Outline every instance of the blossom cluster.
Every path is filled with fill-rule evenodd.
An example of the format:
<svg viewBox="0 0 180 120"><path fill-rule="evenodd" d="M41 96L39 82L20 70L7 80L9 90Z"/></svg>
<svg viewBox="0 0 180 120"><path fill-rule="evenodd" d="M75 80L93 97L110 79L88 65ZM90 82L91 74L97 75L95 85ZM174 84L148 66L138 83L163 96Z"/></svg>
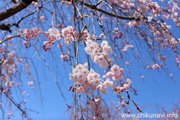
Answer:
<svg viewBox="0 0 180 120"><path fill-rule="evenodd" d="M107 79L103 84L107 83L105 82L108 81L109 87L112 88L113 88L113 82L111 81L110 80L111 77L114 81L121 81L121 79L124 79L123 72L124 74L124 69L119 67L118 65L114 65L112 66L110 71L106 73L107 74L102 77L107 78ZM127 78L125 82L123 82L125 83L120 85L122 86L116 86L114 89L114 90L116 94L121 94L119 93L123 92L131 87L132 83L131 79L129 78Z"/></svg>
<svg viewBox="0 0 180 120"><path fill-rule="evenodd" d="M72 26L68 26L68 27L62 29L61 34L60 31L56 28L54 27L49 29L47 33L45 35L48 40L49 41L44 41L44 44L43 49L46 51L51 48L52 45L54 45L54 43L62 37L64 38L65 42L65 44L69 44L73 42L74 41L86 41L89 37L90 39L90 35L87 30L85 30L81 32L76 31ZM33 28L31 29L25 29L24 31L22 30L20 31L29 41L36 37L37 37L43 33L43 31L39 28ZM31 47L29 46L27 41L24 41L24 46L25 44L26 48Z"/></svg>
<svg viewBox="0 0 180 120"><path fill-rule="evenodd" d="M14 86L14 81L9 81L7 77L3 76L1 78L5 84L8 88L12 88L13 84Z"/></svg>
<svg viewBox="0 0 180 120"><path fill-rule="evenodd" d="M61 35L58 29L57 29L53 27L52 29L51 27L45 35L48 40L49 41L44 41L45 46L44 44L43 48L46 52L48 48L49 50L53 44L54 46L54 43L62 37L60 37ZM42 29L38 28L33 28L31 29L25 29L24 31L22 30L20 31L29 41L36 37L37 37L43 33ZM26 48L31 47L29 46L27 41L24 41L24 46L25 44Z"/></svg>
<svg viewBox="0 0 180 120"><path fill-rule="evenodd" d="M86 43L87 46L85 48L86 53L89 55L91 55L92 61L96 63L99 63L101 68L105 68L112 63L113 59L109 59L109 54L110 54L112 50L110 46L109 46L107 41L103 41L100 46L98 43L94 42L91 40L87 40Z"/></svg>
<svg viewBox="0 0 180 120"><path fill-rule="evenodd" d="M90 88L92 92L93 91L96 90L97 86L101 83L100 79L101 81L100 75L97 73L92 69L89 71L87 68L87 63L83 64L85 65L79 64L74 68L73 69L71 74L70 75L70 79L71 79L78 85L80 86L78 87L76 92L78 93L82 93L83 92L89 94L91 93L88 93L88 89Z"/></svg>
<svg viewBox="0 0 180 120"><path fill-rule="evenodd" d="M147 66L148 69L161 69L163 67L161 66L160 65L156 63L157 64L155 64L151 66Z"/></svg>
<svg viewBox="0 0 180 120"><path fill-rule="evenodd" d="M170 7L163 11L165 9L159 6L158 2L154 2L145 0L139 0L138 3L138 11L135 11L134 13L134 17L137 19L141 19L138 21L131 21L127 23L127 26L131 27L131 28L135 26L139 26L147 22L149 23L148 27L149 27L152 34L153 34L154 38L153 40L158 41L158 42L161 46L162 47L157 47L161 49L163 47L167 48L167 47L171 46L175 52L177 50L177 46L176 45L180 42L174 38L169 31L170 31L171 27L170 25L166 25L166 22L162 20L163 21L157 21L157 23L154 23L155 18L153 20L153 17L159 17L161 14L162 16L162 17L168 20L170 20L172 19L177 26L180 26L180 19L178 12L175 11L179 9L178 4L179 3L175 2L174 2L170 1L166 4ZM144 19L144 17L142 15L143 12L143 15L147 15L147 19ZM169 5L171 4L171 2L173 3L173 5ZM126 51L128 50L124 49L122 50ZM163 0L160 2L164 2ZM147 36L146 33L145 36ZM142 36L144 36L143 34ZM150 39L149 37L148 39Z"/></svg>
<svg viewBox="0 0 180 120"><path fill-rule="evenodd" d="M106 81L101 82L101 79L99 74L97 73L92 69L89 71L87 68L87 63L83 64L85 65L79 64L74 68L73 69L71 74L70 75L70 79L74 81L78 86L77 91L76 89L76 93L83 93L90 94L92 93L87 91L90 89L92 90L90 91L95 91L97 89L101 92L105 94L108 94L107 89L109 88L113 88L113 84L115 83L109 79L104 80Z"/></svg>
<svg viewBox="0 0 180 120"><path fill-rule="evenodd" d="M155 64L151 67L154 69L160 69L162 67L160 65L156 63L157 64Z"/></svg>
<svg viewBox="0 0 180 120"><path fill-rule="evenodd" d="M22 30L20 31L29 41L36 37L37 37L43 33L43 31L39 28L33 28L31 29L25 29L24 31Z"/></svg>
<svg viewBox="0 0 180 120"><path fill-rule="evenodd" d="M125 82L119 86L114 87L114 85L115 83L109 79L111 78L115 81L120 81L124 78L123 74L124 70L117 65L113 65L111 68L111 70L104 75L103 78L106 78L106 80L102 82L101 81L100 75L97 73L92 69L89 71L87 68L87 63L83 64L85 65L79 64L74 68L73 69L71 74L70 75L70 79L74 81L77 86L78 84L77 90L76 88L76 93L83 93L90 94L92 93L88 90L91 89L91 91L95 91L97 88L101 93L105 94L109 94L108 93L107 89L110 88L114 90L116 94L121 94L119 93L129 89L131 87L132 83L131 79L129 78L127 78Z"/></svg>
<svg viewBox="0 0 180 120"><path fill-rule="evenodd" d="M172 16L172 18L178 27L180 27L180 18L178 12L173 12L171 18Z"/></svg>
<svg viewBox="0 0 180 120"><path fill-rule="evenodd" d="M17 67L17 63L15 63L15 54L16 53L13 52L9 53L7 58L5 59L3 60L5 61L0 61L2 65L3 69L1 79L5 84L8 88L12 88L13 84L14 86L14 81L9 81L8 79L12 77L13 72L17 72L17 68L15 67Z"/></svg>
<svg viewBox="0 0 180 120"><path fill-rule="evenodd" d="M130 2L131 1L133 0L107 0L110 2L108 3L119 5L121 5L128 9L134 7L134 3Z"/></svg>
<svg viewBox="0 0 180 120"><path fill-rule="evenodd" d="M132 82L130 78L127 78L125 82L122 84L121 82L121 86L117 86L114 88L114 92L119 95L123 92L125 91L126 93L127 91L131 86L132 84ZM132 92L132 89L131 90Z"/></svg>
<svg viewBox="0 0 180 120"><path fill-rule="evenodd" d="M72 26L67 26L67 27L62 29L62 36L64 37L65 43L65 44L69 44L73 42L74 41L84 41L88 39L89 37L90 39L90 36L88 32L89 31L84 30L83 32L79 32L75 30Z"/></svg>
<svg viewBox="0 0 180 120"><path fill-rule="evenodd" d="M64 37L65 41L66 44L70 44L74 39L74 38L73 34L75 30L72 26L68 26L67 28L63 28L62 31L62 36Z"/></svg>
<svg viewBox="0 0 180 120"><path fill-rule="evenodd" d="M49 40L47 41L45 41L44 44L46 45L46 49L50 49L52 45L54 45L55 42L61 38L60 35L61 35L58 29L57 29L53 27L54 28L50 28L46 34L45 34L47 39Z"/></svg>
<svg viewBox="0 0 180 120"><path fill-rule="evenodd" d="M160 15L162 10L161 9L158 3L156 2L148 2L144 0L140 0L139 2L139 6L138 7L139 11L145 13L151 10L152 10L152 11L155 16L159 16Z"/></svg>
<svg viewBox="0 0 180 120"><path fill-rule="evenodd" d="M7 53L5 57L1 57L0 61L1 67L2 67L1 71L1 75L0 78L2 82L3 82L5 86L3 86L3 88L6 92L6 87L10 89L11 88L13 87L16 82L18 86L19 84L19 82L15 81L14 76L18 71L18 69L19 65L24 64L26 69L28 70L29 67L25 63L23 60L16 55L15 51L11 51L13 52L9 52L8 55ZM2 53L0 52L0 57L3 53L4 55L4 51L6 51L0 46ZM30 73L30 70L29 71ZM16 77L17 79L17 76Z"/></svg>
<svg viewBox="0 0 180 120"><path fill-rule="evenodd" d="M107 96L108 92L107 89L109 88L113 88L113 83L114 85L113 81L109 80L111 79L106 79L103 83L99 84L97 88L100 92L106 94Z"/></svg>
<svg viewBox="0 0 180 120"><path fill-rule="evenodd" d="M107 74L102 77L109 79L111 78L115 81L119 81L123 78L124 78L123 74L124 70L125 69L121 68L117 65L114 65L112 66L110 71L106 73Z"/></svg>

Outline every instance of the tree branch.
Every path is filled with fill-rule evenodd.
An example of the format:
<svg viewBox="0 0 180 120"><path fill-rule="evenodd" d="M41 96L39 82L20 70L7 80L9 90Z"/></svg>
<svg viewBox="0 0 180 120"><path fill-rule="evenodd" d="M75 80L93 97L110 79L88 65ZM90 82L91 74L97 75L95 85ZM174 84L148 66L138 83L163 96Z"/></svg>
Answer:
<svg viewBox="0 0 180 120"><path fill-rule="evenodd" d="M26 118L27 117L26 112L26 111L21 108L19 104L15 103L15 101L5 92L2 91L5 90L1 87L0 89L2 93L4 93L5 96L18 108L22 113L22 116L23 114Z"/></svg>
<svg viewBox="0 0 180 120"><path fill-rule="evenodd" d="M11 27L14 26L19 27L20 22L26 18L32 15L36 12L42 8L42 4L40 7L27 15L23 17L16 23L9 24L5 25L6 24L1 24L0 27L1 30L5 30L11 32Z"/></svg>
<svg viewBox="0 0 180 120"><path fill-rule="evenodd" d="M6 39L2 41L0 41L0 44L2 44L7 41L14 38L19 37L22 35L17 35Z"/></svg>
<svg viewBox="0 0 180 120"><path fill-rule="evenodd" d="M82 5L83 6L90 8L105 14L110 16L115 17L122 19L129 20L140 20L134 17L129 17L121 16L108 12L98 8L97 7L96 5L93 5L86 3L83 1L76 0L75 2L76 2Z"/></svg>
<svg viewBox="0 0 180 120"><path fill-rule="evenodd" d="M10 32L11 32L9 24L8 25L2 24L0 26L1 31L2 30L6 30Z"/></svg>
<svg viewBox="0 0 180 120"><path fill-rule="evenodd" d="M0 21L4 20L19 12L24 9L28 6L34 1L36 0L21 0L23 1L16 4L7 10L4 11L0 13Z"/></svg>

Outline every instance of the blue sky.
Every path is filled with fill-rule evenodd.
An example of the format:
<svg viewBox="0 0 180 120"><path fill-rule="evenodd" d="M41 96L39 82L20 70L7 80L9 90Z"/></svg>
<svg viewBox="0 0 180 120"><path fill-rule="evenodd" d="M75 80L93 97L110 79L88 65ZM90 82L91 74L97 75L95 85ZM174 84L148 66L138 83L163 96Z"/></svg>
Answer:
<svg viewBox="0 0 180 120"><path fill-rule="evenodd" d="M162 70L144 70L143 67L137 67L140 65L134 65L132 70L132 74L131 78L133 82L133 87L138 90L138 94L139 95L135 96L131 93L130 94L134 101L139 104L139 107L143 109L144 106L148 106L150 104L157 104L168 109L166 111L169 111L172 109L167 107L168 105L172 105L172 103L176 103L180 98L179 94L180 88L179 89L180 83L179 79L180 77L179 70L174 62L174 60L170 60L167 62L168 66L170 72L174 74L174 78L175 82L171 79L170 80L169 74L168 74ZM64 100L60 94L55 83L52 78L52 77L46 67L42 65L38 64L36 65L41 69L38 69L39 77L41 80L41 88L43 95L44 101L43 99L43 103L41 106L41 101L39 99L39 95L34 96L31 89L26 91L30 93L30 97L27 100L27 107L29 107L34 110L39 112L40 113L30 112L29 111L31 117L41 120L56 119L54 118L61 119L67 119L68 114L67 109L68 109L64 101ZM58 67L57 75L56 75L62 90L67 100L69 105L73 105L73 96L71 91L68 91L68 88L73 84L69 79L68 73L69 74L71 69L67 68L67 67L66 63L60 63L60 67ZM117 102L119 101L114 93L115 92L109 91L109 95L105 96L104 94L104 99L108 101L113 100ZM144 112L150 112L148 113L154 112L154 109L148 109L146 108ZM131 101L130 109L135 110L135 106L134 106ZM140 73L145 76L143 81L142 79L141 81L140 75ZM52 66L53 72L54 73L56 73L56 67L54 70ZM45 53L43 54L49 54L47 53L49 52ZM99 71L99 69L95 70ZM82 62L83 64L83 59Z"/></svg>

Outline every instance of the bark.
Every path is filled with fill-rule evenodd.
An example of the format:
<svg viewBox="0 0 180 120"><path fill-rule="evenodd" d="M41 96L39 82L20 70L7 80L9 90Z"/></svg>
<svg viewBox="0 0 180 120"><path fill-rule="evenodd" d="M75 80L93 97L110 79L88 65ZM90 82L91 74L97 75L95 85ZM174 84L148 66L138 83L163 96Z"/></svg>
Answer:
<svg viewBox="0 0 180 120"><path fill-rule="evenodd" d="M28 6L34 1L36 0L22 0L22 1L14 5L10 8L0 13L0 21L4 20L19 12L24 9Z"/></svg>

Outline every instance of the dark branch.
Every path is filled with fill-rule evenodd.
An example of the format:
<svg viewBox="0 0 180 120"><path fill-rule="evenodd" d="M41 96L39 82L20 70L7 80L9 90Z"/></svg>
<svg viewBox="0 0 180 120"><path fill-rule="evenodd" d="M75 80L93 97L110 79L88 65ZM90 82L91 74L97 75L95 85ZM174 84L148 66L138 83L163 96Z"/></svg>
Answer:
<svg viewBox="0 0 180 120"><path fill-rule="evenodd" d="M23 17L16 23L9 24L5 25L6 24L1 24L0 27L1 30L5 30L11 32L11 27L14 26L19 27L20 22L26 18L32 15L36 12L42 8L42 6L40 6L40 7L27 15Z"/></svg>
<svg viewBox="0 0 180 120"><path fill-rule="evenodd" d="M1 30L5 30L11 32L10 26L11 27L8 23L8 25L2 24L1 24L0 27Z"/></svg>
<svg viewBox="0 0 180 120"><path fill-rule="evenodd" d="M122 19L129 20L140 20L134 17L129 17L121 16L108 12L98 8L97 7L96 5L92 5L84 2L85 1L81 1L77 0L78 1L74 1L82 5L83 6L87 7L100 12L110 16L115 17Z"/></svg>
<svg viewBox="0 0 180 120"><path fill-rule="evenodd" d="M34 1L36 0L21 0L23 1L16 4L7 10L4 11L0 13L0 21L4 20L19 12L24 9L28 6Z"/></svg>

